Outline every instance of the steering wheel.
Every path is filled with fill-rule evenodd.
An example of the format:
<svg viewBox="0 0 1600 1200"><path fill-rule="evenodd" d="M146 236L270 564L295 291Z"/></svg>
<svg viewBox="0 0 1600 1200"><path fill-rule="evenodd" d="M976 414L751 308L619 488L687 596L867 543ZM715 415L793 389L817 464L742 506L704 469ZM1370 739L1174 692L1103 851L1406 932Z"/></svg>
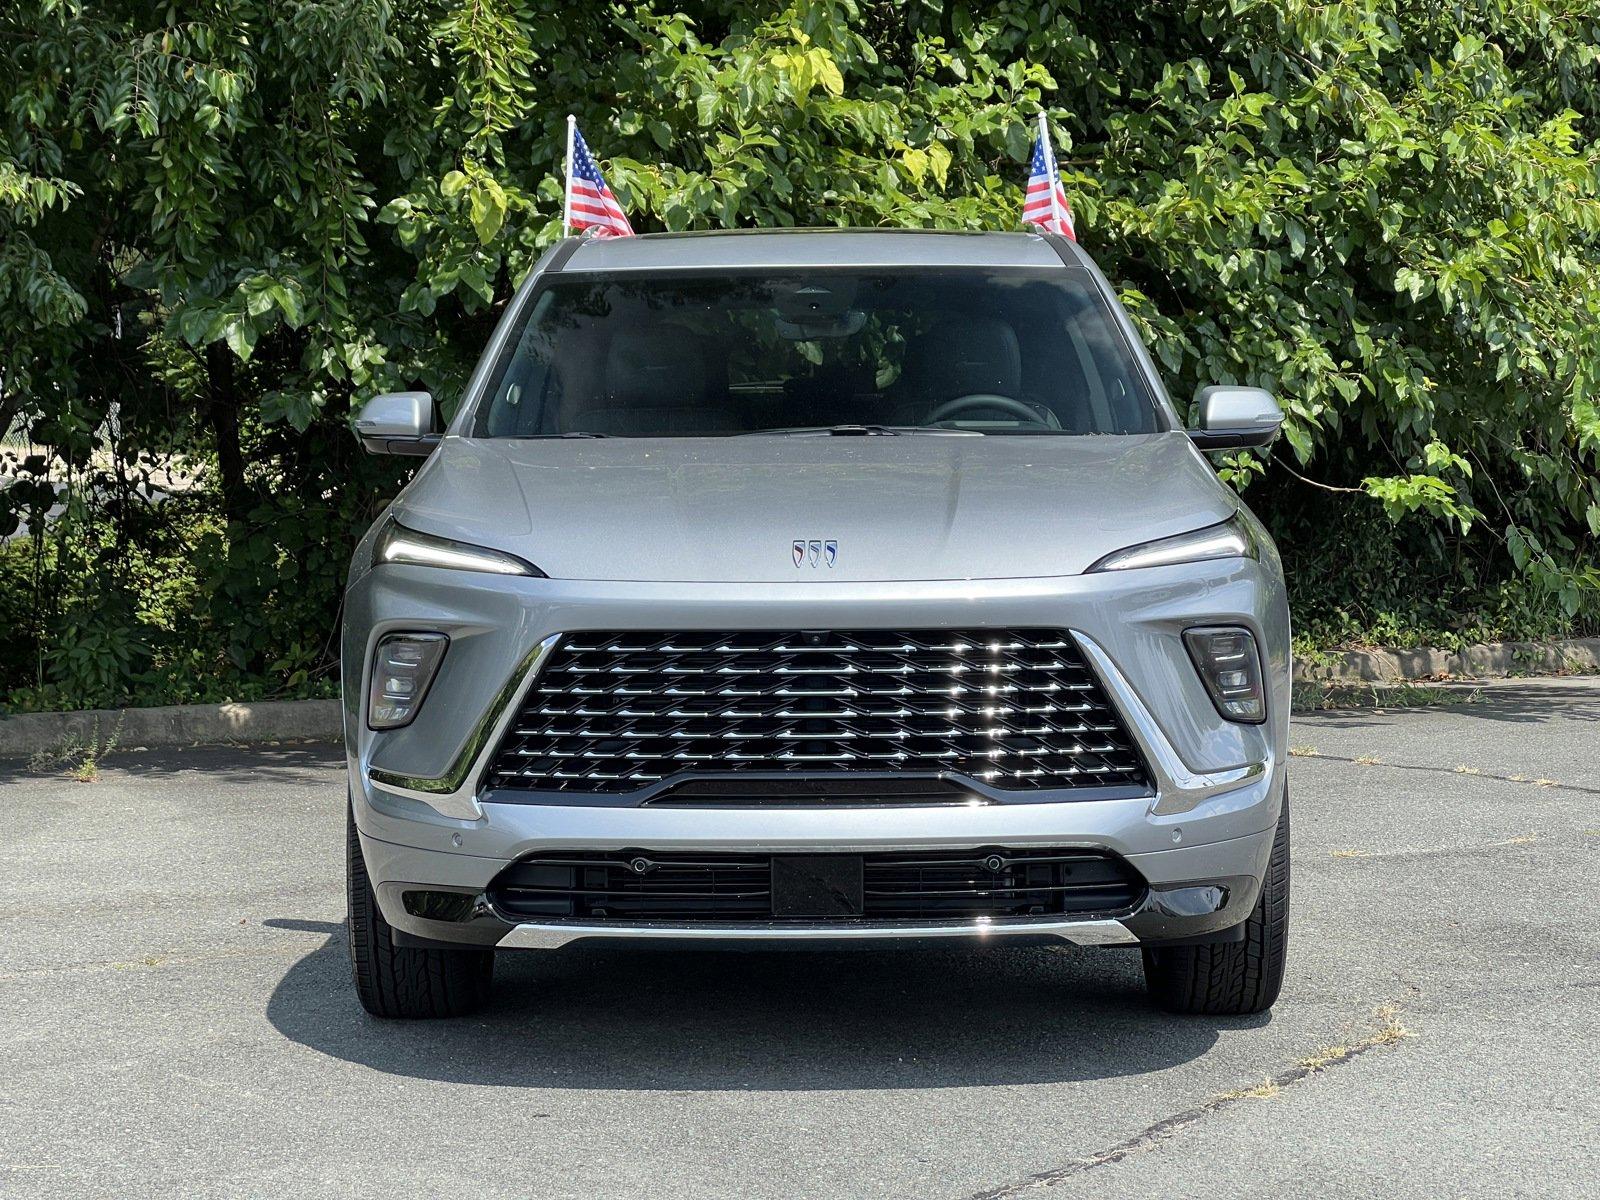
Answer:
<svg viewBox="0 0 1600 1200"><path fill-rule="evenodd" d="M1033 425L1048 426L1048 422L1040 417L1038 412L1021 400L997 394L974 393L957 397L940 404L928 413L924 420L929 425L951 419L955 414L970 409L1001 410Z"/></svg>

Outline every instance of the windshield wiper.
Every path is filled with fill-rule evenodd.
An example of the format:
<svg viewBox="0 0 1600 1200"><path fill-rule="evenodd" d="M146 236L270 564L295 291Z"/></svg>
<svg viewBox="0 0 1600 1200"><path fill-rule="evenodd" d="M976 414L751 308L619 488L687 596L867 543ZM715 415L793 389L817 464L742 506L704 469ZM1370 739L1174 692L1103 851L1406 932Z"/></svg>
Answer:
<svg viewBox="0 0 1600 1200"><path fill-rule="evenodd" d="M982 436L979 431L908 425L858 424L839 424L828 426L808 426L751 430L736 436L897 436L903 434L950 434L961 436L971 434Z"/></svg>

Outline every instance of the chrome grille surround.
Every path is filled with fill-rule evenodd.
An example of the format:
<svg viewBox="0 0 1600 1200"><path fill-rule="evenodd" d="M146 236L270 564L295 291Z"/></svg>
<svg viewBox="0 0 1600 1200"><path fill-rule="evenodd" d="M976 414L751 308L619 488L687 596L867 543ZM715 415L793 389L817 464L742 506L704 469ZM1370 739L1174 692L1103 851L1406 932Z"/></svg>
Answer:
<svg viewBox="0 0 1600 1200"><path fill-rule="evenodd" d="M673 778L735 773L770 776L881 772L967 779L1001 791L1149 786L1149 775L1134 742L1069 632L1046 629L908 630L566 633L545 660L502 739L484 781L491 788L613 795L653 787Z"/></svg>

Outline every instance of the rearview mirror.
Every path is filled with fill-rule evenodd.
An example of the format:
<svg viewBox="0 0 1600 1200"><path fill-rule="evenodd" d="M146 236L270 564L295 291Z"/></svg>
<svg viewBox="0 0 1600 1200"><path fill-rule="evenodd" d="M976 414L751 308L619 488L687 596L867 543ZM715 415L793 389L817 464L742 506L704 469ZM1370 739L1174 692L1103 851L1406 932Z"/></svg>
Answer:
<svg viewBox="0 0 1600 1200"><path fill-rule="evenodd" d="M434 404L430 393L421 390L380 394L368 401L355 420L355 431L364 448L370 453L427 456L438 443L441 437L435 432Z"/></svg>
<svg viewBox="0 0 1600 1200"><path fill-rule="evenodd" d="M1198 427L1188 432L1196 447L1205 451L1241 449L1267 446L1278 437L1284 417L1272 394L1261 388L1226 385L1210 385L1198 392Z"/></svg>

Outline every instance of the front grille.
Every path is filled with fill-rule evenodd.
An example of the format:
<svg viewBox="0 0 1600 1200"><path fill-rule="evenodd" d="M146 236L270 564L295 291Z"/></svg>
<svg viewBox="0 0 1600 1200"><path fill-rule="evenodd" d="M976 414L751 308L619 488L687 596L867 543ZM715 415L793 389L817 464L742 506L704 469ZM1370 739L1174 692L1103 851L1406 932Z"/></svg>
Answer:
<svg viewBox="0 0 1600 1200"><path fill-rule="evenodd" d="M774 910L772 855L686 852L660 853L642 850L617 852L556 852L519 861L503 871L487 889L491 905L509 920L768 922L779 918ZM994 847L969 850L901 851L861 854L860 920L915 921L1100 914L1130 910L1144 893L1145 883L1122 859L1089 851ZM791 910L785 918L817 922ZM855 917L827 917L846 923ZM831 856L834 861L858 856Z"/></svg>
<svg viewBox="0 0 1600 1200"><path fill-rule="evenodd" d="M1002 789L1146 787L1148 777L1134 744L1069 633L1039 629L909 631L669 632L571 633L552 651L500 744L487 777L491 787L590 793L628 792L683 774L736 772L785 775L869 772L965 777Z"/></svg>

